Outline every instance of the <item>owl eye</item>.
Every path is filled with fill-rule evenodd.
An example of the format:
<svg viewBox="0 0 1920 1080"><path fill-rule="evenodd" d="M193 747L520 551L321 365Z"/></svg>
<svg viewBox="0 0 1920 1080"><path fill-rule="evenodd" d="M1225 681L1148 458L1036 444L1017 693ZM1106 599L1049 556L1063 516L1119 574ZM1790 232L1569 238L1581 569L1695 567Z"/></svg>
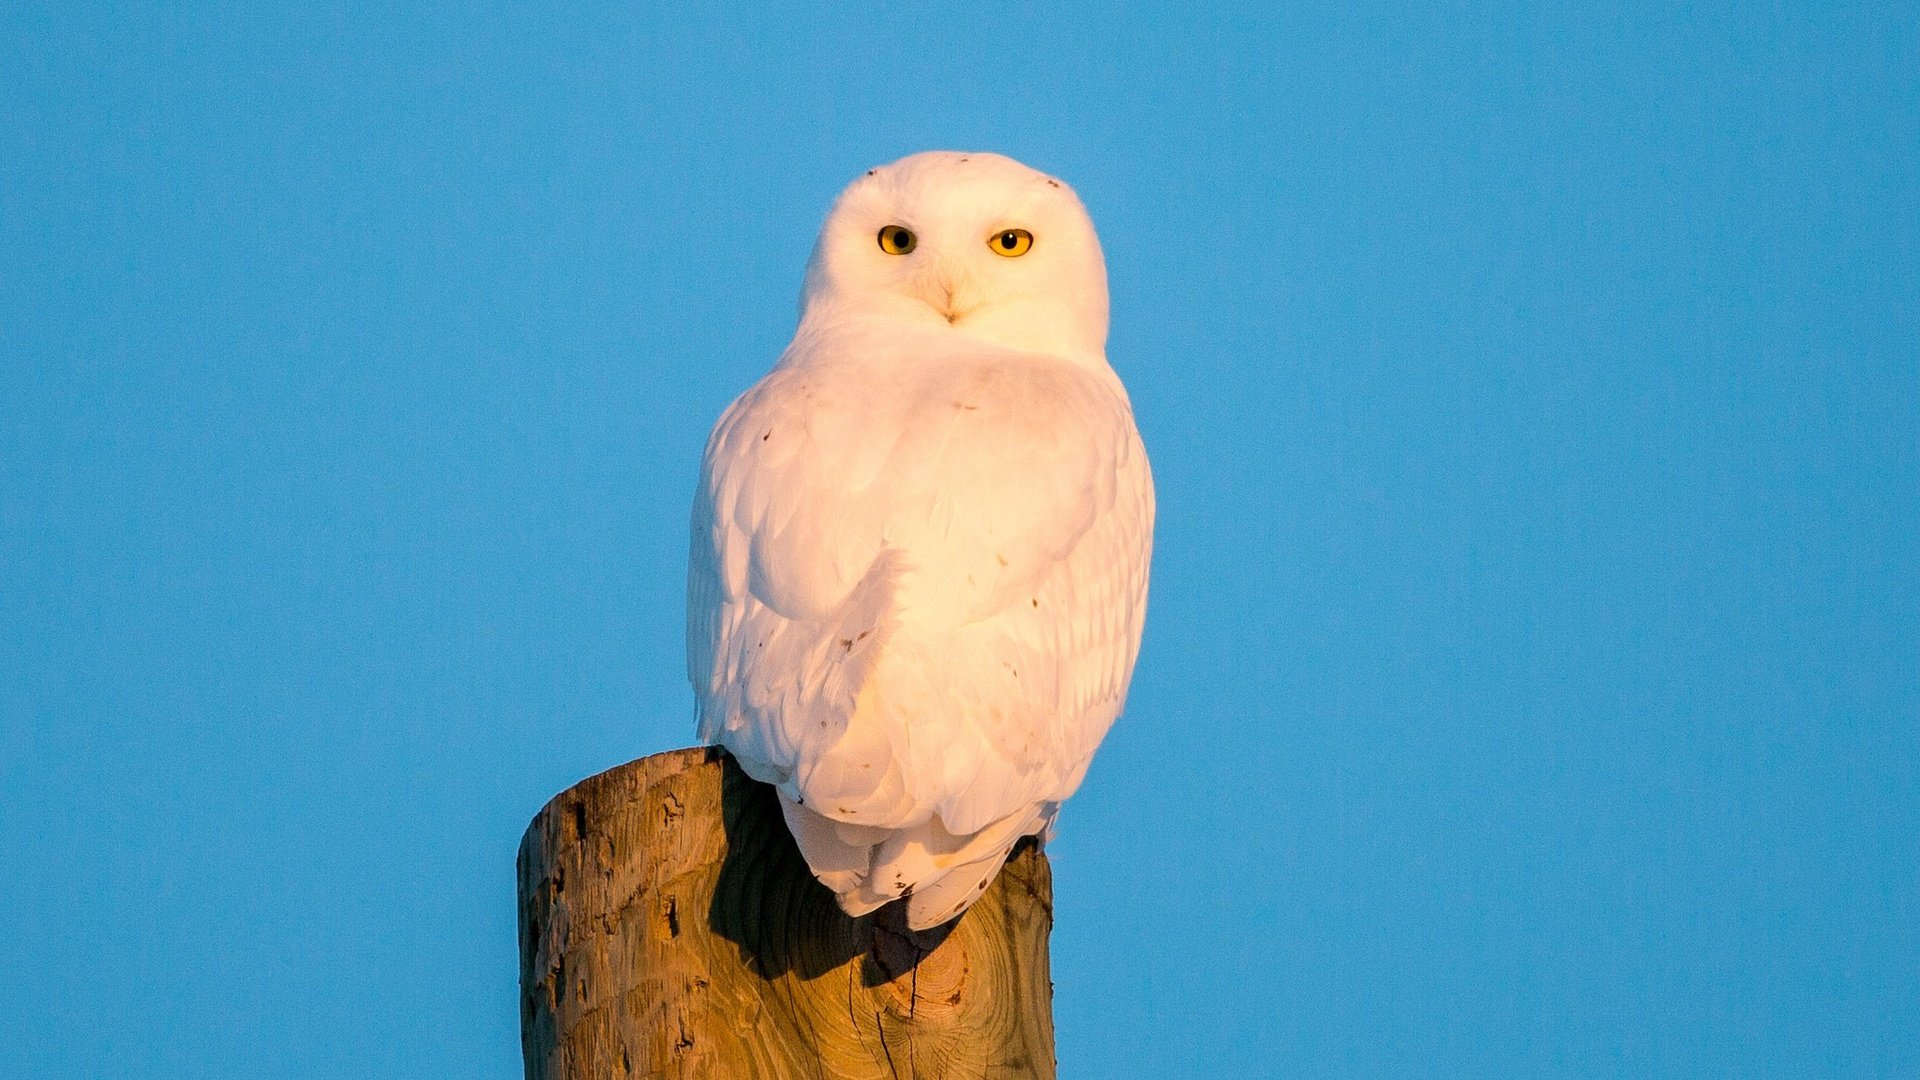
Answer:
<svg viewBox="0 0 1920 1080"><path fill-rule="evenodd" d="M889 225L880 229L877 237L880 248L885 252L892 255L904 255L915 249L917 238L913 232L901 226Z"/></svg>
<svg viewBox="0 0 1920 1080"><path fill-rule="evenodd" d="M1024 229L1008 229L996 233L989 238L989 246L998 255L1011 258L1023 255L1031 248L1033 241L1032 233Z"/></svg>

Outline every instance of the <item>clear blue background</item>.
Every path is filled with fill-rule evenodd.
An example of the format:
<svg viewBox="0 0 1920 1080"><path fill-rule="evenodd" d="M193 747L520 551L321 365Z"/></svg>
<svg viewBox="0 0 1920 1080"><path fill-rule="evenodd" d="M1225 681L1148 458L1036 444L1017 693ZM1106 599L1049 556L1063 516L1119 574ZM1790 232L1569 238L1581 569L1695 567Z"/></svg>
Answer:
<svg viewBox="0 0 1920 1080"><path fill-rule="evenodd" d="M313 4L236 12L11 4L0 22L0 1074L22 1077L517 1077L513 852L545 798L593 771L691 741L681 624L686 508L707 426L782 348L812 235L833 194L864 167L927 147L1003 150L1075 183L1104 233L1114 291L1113 361L1131 386L1162 498L1152 611L1132 704L1061 823L1054 956L1064 1076L1915 1077L1920 1070L1920 26L1913 5L1317 6L1177 15L1013 6L962 16L772 7L722 17L633 4L475 12L469 4Z"/></svg>

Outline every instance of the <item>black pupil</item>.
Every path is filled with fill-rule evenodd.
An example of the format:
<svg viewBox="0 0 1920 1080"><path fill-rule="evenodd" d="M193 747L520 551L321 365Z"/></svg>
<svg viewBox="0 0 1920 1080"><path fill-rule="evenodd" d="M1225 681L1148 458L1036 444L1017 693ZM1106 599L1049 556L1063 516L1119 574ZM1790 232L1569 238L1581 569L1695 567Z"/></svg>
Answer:
<svg viewBox="0 0 1920 1080"><path fill-rule="evenodd" d="M1003 248L1010 250L1017 246L1018 241L1015 233L1009 231L1002 234L1000 238L1000 242Z"/></svg>
<svg viewBox="0 0 1920 1080"><path fill-rule="evenodd" d="M889 230L888 240L890 246L897 248L904 248L906 241L906 235L905 230L897 227Z"/></svg>

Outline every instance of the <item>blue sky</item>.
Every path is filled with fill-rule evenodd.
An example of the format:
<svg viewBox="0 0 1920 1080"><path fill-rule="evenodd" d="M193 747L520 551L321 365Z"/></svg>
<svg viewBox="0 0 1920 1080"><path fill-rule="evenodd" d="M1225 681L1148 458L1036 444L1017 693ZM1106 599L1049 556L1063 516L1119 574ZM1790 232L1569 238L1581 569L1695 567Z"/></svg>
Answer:
<svg viewBox="0 0 1920 1080"><path fill-rule="evenodd" d="M806 252L832 195L863 168L924 148L1000 150L1072 181L1102 229L1113 287L1112 361L1131 387L1161 496L1151 616L1131 704L1060 823L1054 967L1062 1076L1890 1077L1920 1075L1920 15L1909 5L1254 6L1194 13L982 6L965 15L763 6L728 15L608 7L313 4L248 12L37 4L0 13L0 897L0 1074L41 1077L517 1077L513 849L544 799L590 772L691 741L681 622L686 513L705 430L786 342Z"/></svg>

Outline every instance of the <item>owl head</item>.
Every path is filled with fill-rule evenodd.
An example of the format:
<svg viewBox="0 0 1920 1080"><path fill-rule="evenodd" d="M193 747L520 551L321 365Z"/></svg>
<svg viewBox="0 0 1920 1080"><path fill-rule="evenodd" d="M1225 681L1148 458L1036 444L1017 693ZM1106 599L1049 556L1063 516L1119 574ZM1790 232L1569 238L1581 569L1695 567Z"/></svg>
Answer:
<svg viewBox="0 0 1920 1080"><path fill-rule="evenodd" d="M1108 324L1108 295L1103 255L1091 221L1074 192L1063 182L1004 156L989 153L925 152L868 171L841 194L827 217L810 261L801 298L802 328L843 319L879 318L901 320L933 332L966 335L1016 349L1103 361Z"/></svg>

